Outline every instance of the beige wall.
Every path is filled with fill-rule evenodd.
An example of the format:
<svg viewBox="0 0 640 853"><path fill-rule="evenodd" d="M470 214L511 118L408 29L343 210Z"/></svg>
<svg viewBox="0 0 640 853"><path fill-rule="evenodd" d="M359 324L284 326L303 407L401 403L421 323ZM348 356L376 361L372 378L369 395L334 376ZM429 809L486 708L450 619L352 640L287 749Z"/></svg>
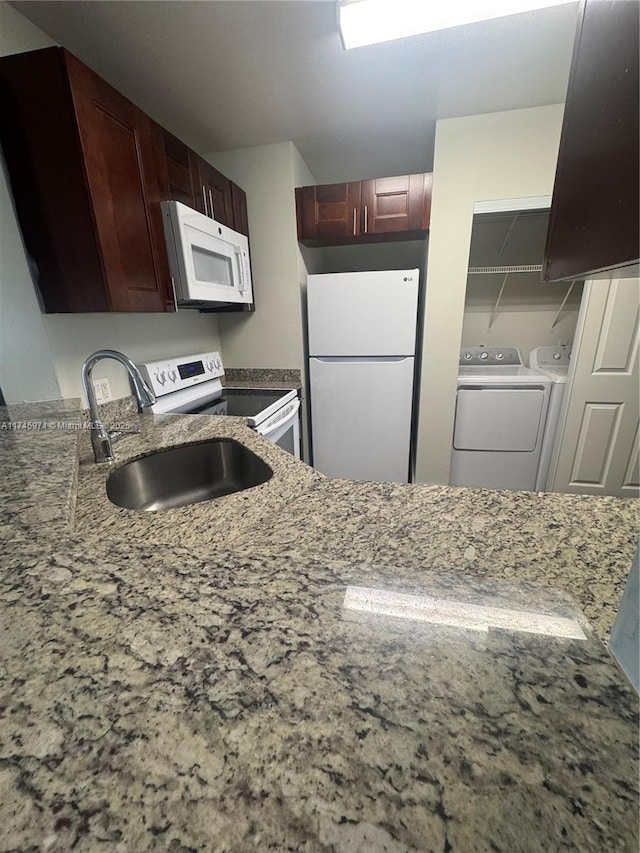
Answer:
<svg viewBox="0 0 640 853"><path fill-rule="evenodd" d="M27 401L59 398L60 393L48 339L27 263L24 250L4 172L0 170L0 387L7 402ZM0 1L0 55L53 45L51 39L5 3Z"/></svg>
<svg viewBox="0 0 640 853"><path fill-rule="evenodd" d="M5 178L3 173L0 177L0 385L7 401L54 399L60 396L81 396L80 370L83 360L96 349L105 347L122 350L136 361L171 355L179 355L220 348L217 317L188 310L169 315L147 314L85 314L43 315L40 311ZM0 2L0 56L53 45L52 40L4 2ZM110 362L101 362L94 371L94 378L109 378L114 398L130 394L126 373L122 367Z"/></svg>
<svg viewBox="0 0 640 853"><path fill-rule="evenodd" d="M300 299L300 261L297 241L294 187L294 147L291 141L269 145L211 153L205 158L247 192L252 272L256 307L254 314L220 316L220 331L226 367L303 368L303 344Z"/></svg>
<svg viewBox="0 0 640 853"><path fill-rule="evenodd" d="M220 330L225 366L230 367L255 367L296 368L301 370L305 387L305 325L303 307L303 289L306 282L307 267L297 241L295 186L316 183L293 143L285 142L275 144L208 154L206 158L226 175L241 186L247 192L252 271L257 312L241 316L220 316ZM308 423L306 406L303 402L302 415L303 455L308 458Z"/></svg>
<svg viewBox="0 0 640 853"><path fill-rule="evenodd" d="M563 111L563 104L544 107L444 120L437 122L435 150L433 194L427 273L427 284L417 458L417 481L445 484L449 482L449 465L455 406L456 379L463 324L469 250L474 202L479 201L547 195L552 194Z"/></svg>
<svg viewBox="0 0 640 853"><path fill-rule="evenodd" d="M190 309L183 309L174 314L60 314L43 316L54 360L62 397L83 397L81 378L81 366L86 357L98 349L108 348L122 351L137 363L167 357L221 350L215 315L200 314ZM94 379L108 378L114 400L131 393L127 371L114 360L105 360L97 364L93 373Z"/></svg>

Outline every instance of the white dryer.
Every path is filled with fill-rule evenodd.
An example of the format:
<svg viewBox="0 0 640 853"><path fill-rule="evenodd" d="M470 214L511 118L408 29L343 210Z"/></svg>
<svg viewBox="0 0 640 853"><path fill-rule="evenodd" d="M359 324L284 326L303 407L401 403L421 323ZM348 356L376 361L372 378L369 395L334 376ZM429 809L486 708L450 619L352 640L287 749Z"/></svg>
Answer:
<svg viewBox="0 0 640 853"><path fill-rule="evenodd" d="M572 347L568 346L550 347L546 346L536 348L530 352L529 363L531 368L548 376L552 382L549 407L536 485L536 490L543 491L550 491L550 467L558 435L558 428L567 379L569 370Z"/></svg>
<svg viewBox="0 0 640 853"><path fill-rule="evenodd" d="M498 489L535 490L549 404L552 381L548 376L524 366L518 349L514 347L471 347L461 349L450 474L450 484Z"/></svg>

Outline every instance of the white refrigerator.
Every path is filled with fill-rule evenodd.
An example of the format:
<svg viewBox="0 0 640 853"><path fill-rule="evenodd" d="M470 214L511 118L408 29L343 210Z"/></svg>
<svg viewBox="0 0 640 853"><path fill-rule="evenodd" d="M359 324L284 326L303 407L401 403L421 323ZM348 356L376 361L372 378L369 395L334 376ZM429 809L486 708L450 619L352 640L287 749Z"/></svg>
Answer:
<svg viewBox="0 0 640 853"><path fill-rule="evenodd" d="M419 270L407 270L309 275L307 282L307 305L312 454L314 467L329 476L357 480L405 482L409 481L414 387Z"/></svg>

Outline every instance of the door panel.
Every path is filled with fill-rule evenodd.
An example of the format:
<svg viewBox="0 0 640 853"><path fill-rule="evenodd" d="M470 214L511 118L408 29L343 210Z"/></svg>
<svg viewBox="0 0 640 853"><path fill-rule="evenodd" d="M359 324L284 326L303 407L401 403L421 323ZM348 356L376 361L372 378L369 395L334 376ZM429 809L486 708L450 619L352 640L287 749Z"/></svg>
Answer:
<svg viewBox="0 0 640 853"><path fill-rule="evenodd" d="M231 182L209 163L202 158L198 158L198 170L199 176L196 197L198 201L201 195L203 204L202 212L227 227L233 228L233 205L231 187Z"/></svg>
<svg viewBox="0 0 640 853"><path fill-rule="evenodd" d="M315 275L307 276L307 302L309 345L309 354L319 356L386 356L413 355L415 350L419 270L404 271L384 271Z"/></svg>
<svg viewBox="0 0 640 853"><path fill-rule="evenodd" d="M610 473L612 454L624 404L603 404L589 403L585 405L570 481L575 485L603 487Z"/></svg>
<svg viewBox="0 0 640 853"><path fill-rule="evenodd" d="M506 389L488 388L459 388L457 398L453 447L457 450L532 452L537 449L541 422L546 411L544 390L533 388Z"/></svg>
<svg viewBox="0 0 640 853"><path fill-rule="evenodd" d="M329 476L361 480L408 482L414 359L408 358L387 361L362 359L346 361L335 359L326 360L311 358L309 363L310 371L313 463L316 468Z"/></svg>
<svg viewBox="0 0 640 853"><path fill-rule="evenodd" d="M151 121L146 115L72 56L65 54L87 176L110 298L110 309L114 311L161 311L174 309L159 201L160 189Z"/></svg>
<svg viewBox="0 0 640 853"><path fill-rule="evenodd" d="M565 408L558 451L552 464L554 491L639 497L640 493L638 481L638 446L640 411L640 381L639 358L640 332L640 279L612 279L607 282L599 281L588 282L584 293L580 319L573 350L573 373L570 377L565 397Z"/></svg>
<svg viewBox="0 0 640 853"><path fill-rule="evenodd" d="M364 234L380 234L422 230L426 230L429 224L425 183L426 175L422 174L373 179L362 182L361 192L363 213L363 222L362 226Z"/></svg>

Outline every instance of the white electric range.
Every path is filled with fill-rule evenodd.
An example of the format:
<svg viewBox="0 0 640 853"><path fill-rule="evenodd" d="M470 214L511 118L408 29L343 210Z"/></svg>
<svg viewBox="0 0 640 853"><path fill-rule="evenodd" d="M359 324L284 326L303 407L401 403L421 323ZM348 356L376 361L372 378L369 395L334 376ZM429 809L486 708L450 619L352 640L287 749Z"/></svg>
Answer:
<svg viewBox="0 0 640 853"><path fill-rule="evenodd" d="M249 426L300 459L299 399L296 390L256 388L236 388L223 386L224 369L219 352L208 352L176 358L163 359L138 365L156 395L157 401L150 409L155 414L188 414L237 416L244 418Z"/></svg>

